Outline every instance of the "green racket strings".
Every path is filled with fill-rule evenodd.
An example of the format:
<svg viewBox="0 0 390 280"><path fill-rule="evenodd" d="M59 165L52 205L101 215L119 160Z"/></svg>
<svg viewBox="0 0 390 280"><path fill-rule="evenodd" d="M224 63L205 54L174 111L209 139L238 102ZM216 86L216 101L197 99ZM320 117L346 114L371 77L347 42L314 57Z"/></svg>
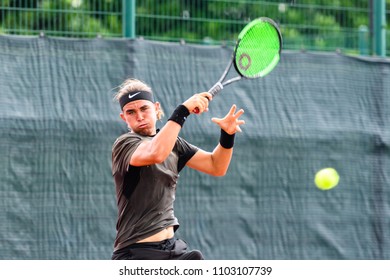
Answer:
<svg viewBox="0 0 390 280"><path fill-rule="evenodd" d="M279 33L276 27L270 22L259 19L248 25L240 32L238 39L240 40L235 52L235 62L237 70L245 77L252 78L262 77L268 74L276 66L279 61L280 57L281 42Z"/></svg>

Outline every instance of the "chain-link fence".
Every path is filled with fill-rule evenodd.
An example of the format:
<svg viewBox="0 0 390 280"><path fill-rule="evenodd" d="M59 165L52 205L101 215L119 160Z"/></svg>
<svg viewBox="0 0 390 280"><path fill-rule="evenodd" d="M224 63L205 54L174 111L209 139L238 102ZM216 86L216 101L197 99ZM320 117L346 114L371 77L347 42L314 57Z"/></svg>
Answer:
<svg viewBox="0 0 390 280"><path fill-rule="evenodd" d="M46 0L0 0L0 33L22 35L37 35L43 32L48 36L75 37L123 37L127 28L131 28L135 36L151 40L170 41L178 41L183 40L190 43L211 44L232 44L243 26L250 20L260 16L266 16L272 18L280 24L284 40L284 49L327 51L340 50L349 53L373 54L374 18L379 16L373 9L374 0L299 0L281 1L271 0L265 1L243 0L174 0L170 1L152 0L137 1L133 0L60 0L56 1ZM128 23L128 13L133 13L133 22ZM385 17L390 20L390 10L385 9ZM386 41L390 43L390 32L386 30ZM386 46L386 53L390 55L390 47ZM386 0L387 7L390 7L390 0ZM124 8L133 5L133 9Z"/></svg>

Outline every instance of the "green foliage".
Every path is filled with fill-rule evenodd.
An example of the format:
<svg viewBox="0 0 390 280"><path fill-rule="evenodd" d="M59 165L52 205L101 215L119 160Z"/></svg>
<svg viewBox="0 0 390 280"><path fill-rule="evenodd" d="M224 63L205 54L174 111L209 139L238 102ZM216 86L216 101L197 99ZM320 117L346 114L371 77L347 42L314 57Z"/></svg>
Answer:
<svg viewBox="0 0 390 280"><path fill-rule="evenodd" d="M136 2L136 35L152 39L176 41L182 39L194 42L234 42L238 33L246 23L255 18L265 16L274 19L281 27L285 44L288 48L299 49L331 50L340 49L358 49L359 26L369 26L369 0L302 0L288 1L270 0L266 1L246 0L170 0L143 0ZM103 36L112 37L122 35L122 0L28 0L24 1L16 0L3 0L0 4L0 32L12 34L22 34L33 35L43 31L48 35L82 37L93 37L99 34ZM387 7L390 7L390 0L386 0Z"/></svg>
<svg viewBox="0 0 390 280"><path fill-rule="evenodd" d="M121 16L117 14L119 13L111 10L114 6L121 11L121 5L115 3L119 3L122 1L112 0L60 0L56 1L48 0L15 1L9 0L3 1L0 5L1 14L0 21L7 33L11 34L30 35L34 35L38 34L42 31L48 35L59 36L84 37L94 37L99 34L105 36L121 36L122 29Z"/></svg>

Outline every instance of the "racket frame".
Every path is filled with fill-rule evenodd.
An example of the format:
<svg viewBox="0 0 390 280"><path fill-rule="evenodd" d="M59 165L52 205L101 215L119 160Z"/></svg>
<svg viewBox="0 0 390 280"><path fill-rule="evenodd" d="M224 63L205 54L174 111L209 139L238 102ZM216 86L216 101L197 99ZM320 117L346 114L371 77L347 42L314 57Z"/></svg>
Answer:
<svg viewBox="0 0 390 280"><path fill-rule="evenodd" d="M236 64L236 58L235 60L237 50L239 46L241 39L239 38L236 43L232 56L225 70L218 81L218 82L213 85L208 91L213 97L219 93L224 87L232 83L240 80L243 78L250 79L254 79L260 76L249 77L242 74L239 70ZM257 21L263 21L267 22L272 25L275 29L277 33L279 40L280 45L279 52L279 56L282 49L282 44L283 42L280 30L278 26L272 19L265 17L261 17L252 21L246 25L240 33L240 34L244 31L249 28ZM230 70L233 64L238 75L238 76L232 78L225 81L223 81L226 77ZM272 68L267 74L273 69Z"/></svg>

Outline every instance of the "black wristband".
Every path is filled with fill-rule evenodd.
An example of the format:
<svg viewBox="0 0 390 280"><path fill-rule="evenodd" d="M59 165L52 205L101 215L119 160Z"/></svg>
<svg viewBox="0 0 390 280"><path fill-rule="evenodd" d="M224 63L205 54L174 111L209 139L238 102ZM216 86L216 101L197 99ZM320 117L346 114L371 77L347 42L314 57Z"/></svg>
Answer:
<svg viewBox="0 0 390 280"><path fill-rule="evenodd" d="M173 121L177 123L182 127L188 115L190 115L190 113L188 109L183 105L179 105L174 111L171 116L168 120Z"/></svg>
<svg viewBox="0 0 390 280"><path fill-rule="evenodd" d="M219 142L222 147L226 149L228 149L232 148L234 144L235 134L229 135L231 134L226 133L225 131L221 129L220 141Z"/></svg>

